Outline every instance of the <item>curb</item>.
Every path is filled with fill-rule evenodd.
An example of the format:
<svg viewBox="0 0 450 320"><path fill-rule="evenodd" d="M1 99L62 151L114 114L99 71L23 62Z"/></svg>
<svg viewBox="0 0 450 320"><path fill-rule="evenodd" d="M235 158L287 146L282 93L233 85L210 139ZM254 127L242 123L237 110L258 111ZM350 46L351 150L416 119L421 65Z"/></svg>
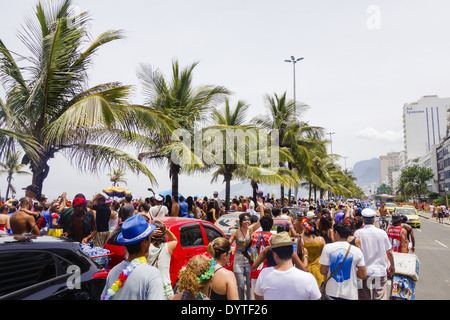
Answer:
<svg viewBox="0 0 450 320"><path fill-rule="evenodd" d="M436 218L431 217L431 213L427 212L419 211L418 212L420 216L420 218L422 218L429 219L427 220L433 219L437 222ZM450 225L450 219L446 218L444 218L444 220L443 224Z"/></svg>

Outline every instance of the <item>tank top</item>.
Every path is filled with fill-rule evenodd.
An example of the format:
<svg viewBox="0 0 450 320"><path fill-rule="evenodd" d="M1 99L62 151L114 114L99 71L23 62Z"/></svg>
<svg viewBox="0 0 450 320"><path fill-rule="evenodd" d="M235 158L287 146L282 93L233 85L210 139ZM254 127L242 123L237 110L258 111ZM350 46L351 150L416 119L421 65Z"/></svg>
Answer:
<svg viewBox="0 0 450 320"><path fill-rule="evenodd" d="M227 300L227 295L225 294L218 294L211 288L210 299L213 300ZM219 270L224 267L220 267L214 271L214 274Z"/></svg>
<svg viewBox="0 0 450 320"><path fill-rule="evenodd" d="M167 243L161 243L159 248L150 243L148 258L147 261L150 265L155 267L159 269L162 275L164 291L166 299L168 299L174 294L171 283L170 274L170 269L171 255L170 255L167 247Z"/></svg>
<svg viewBox="0 0 450 320"><path fill-rule="evenodd" d="M251 240L251 235L245 236L240 228L239 227L236 239L236 249L242 251L245 247Z"/></svg>
<svg viewBox="0 0 450 320"><path fill-rule="evenodd" d="M389 239L392 245L392 248L393 252L401 252L401 236L403 228L404 227L398 226L400 227L390 227L387 232L388 236Z"/></svg>

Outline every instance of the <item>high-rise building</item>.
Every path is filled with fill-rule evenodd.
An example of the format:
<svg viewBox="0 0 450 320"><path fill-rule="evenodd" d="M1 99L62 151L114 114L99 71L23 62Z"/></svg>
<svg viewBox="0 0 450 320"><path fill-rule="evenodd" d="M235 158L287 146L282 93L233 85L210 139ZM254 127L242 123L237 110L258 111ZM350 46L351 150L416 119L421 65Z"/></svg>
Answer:
<svg viewBox="0 0 450 320"><path fill-rule="evenodd" d="M395 177L397 177L396 173L400 172L404 165L404 152L388 152L387 155L379 157L380 163L380 184L385 184L393 188L397 187Z"/></svg>
<svg viewBox="0 0 450 320"><path fill-rule="evenodd" d="M404 136L405 156L407 162L421 157L431 151L432 146L440 143L440 140L445 137L448 129L448 110L450 107L450 98L439 98L436 94L423 97L416 102L410 103L406 103L403 108L403 118Z"/></svg>

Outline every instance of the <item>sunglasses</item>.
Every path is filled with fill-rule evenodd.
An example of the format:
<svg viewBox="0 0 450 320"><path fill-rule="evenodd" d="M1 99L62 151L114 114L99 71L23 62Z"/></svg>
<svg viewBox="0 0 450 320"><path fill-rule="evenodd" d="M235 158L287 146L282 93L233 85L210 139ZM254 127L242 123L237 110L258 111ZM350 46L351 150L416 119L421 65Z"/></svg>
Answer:
<svg viewBox="0 0 450 320"><path fill-rule="evenodd" d="M250 221L250 219L246 219L248 218L244 219L242 220L244 221Z"/></svg>

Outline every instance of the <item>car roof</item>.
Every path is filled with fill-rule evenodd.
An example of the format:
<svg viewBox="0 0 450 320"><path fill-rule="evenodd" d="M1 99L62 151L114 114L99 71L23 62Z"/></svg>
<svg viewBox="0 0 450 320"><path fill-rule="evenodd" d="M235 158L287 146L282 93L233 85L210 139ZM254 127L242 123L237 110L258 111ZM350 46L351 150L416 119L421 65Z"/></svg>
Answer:
<svg viewBox="0 0 450 320"><path fill-rule="evenodd" d="M20 246L27 247L32 247L37 249L42 248L50 249L55 248L74 249L78 248L80 243L69 240L62 238L50 236L35 236L13 235L8 234L6 235L0 235L0 250L4 249L8 250L12 246L16 247Z"/></svg>
<svg viewBox="0 0 450 320"><path fill-rule="evenodd" d="M239 218L239 215L245 212L233 212L231 213L225 214L219 217L223 219L230 218Z"/></svg>
<svg viewBox="0 0 450 320"><path fill-rule="evenodd" d="M162 222L168 227L180 226L195 223L195 222L200 223L202 223L213 224L208 221L197 219L190 218L170 217L158 217L154 219Z"/></svg>

